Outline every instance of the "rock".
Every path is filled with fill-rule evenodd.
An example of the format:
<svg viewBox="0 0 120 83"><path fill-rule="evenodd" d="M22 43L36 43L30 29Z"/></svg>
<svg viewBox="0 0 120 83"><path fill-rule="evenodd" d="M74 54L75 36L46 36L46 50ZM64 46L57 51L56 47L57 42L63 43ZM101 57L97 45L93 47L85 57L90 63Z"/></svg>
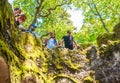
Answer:
<svg viewBox="0 0 120 83"><path fill-rule="evenodd" d="M10 80L10 76L8 67L5 61L1 56L0 58L0 83L11 83Z"/></svg>
<svg viewBox="0 0 120 83"><path fill-rule="evenodd" d="M82 83L93 83L93 78L89 76L88 76L84 78L84 82Z"/></svg>
<svg viewBox="0 0 120 83"><path fill-rule="evenodd" d="M119 32L120 34L120 23L119 23L115 25L113 31L117 36Z"/></svg>
<svg viewBox="0 0 120 83"><path fill-rule="evenodd" d="M64 78L60 78L62 79L58 79L57 78L56 83L74 83L68 79Z"/></svg>
<svg viewBox="0 0 120 83"><path fill-rule="evenodd" d="M97 43L99 47L103 45L101 44L105 44L108 45L109 43L107 42L111 41L115 41L120 39L120 23L119 23L115 25L113 31L115 33L106 33L100 34L97 38Z"/></svg>
<svg viewBox="0 0 120 83"><path fill-rule="evenodd" d="M96 70L95 73L95 79L98 80L99 80L105 77L101 70Z"/></svg>
<svg viewBox="0 0 120 83"><path fill-rule="evenodd" d="M37 83L36 80L36 78L34 76L30 77L32 76L28 76L22 80L22 83Z"/></svg>

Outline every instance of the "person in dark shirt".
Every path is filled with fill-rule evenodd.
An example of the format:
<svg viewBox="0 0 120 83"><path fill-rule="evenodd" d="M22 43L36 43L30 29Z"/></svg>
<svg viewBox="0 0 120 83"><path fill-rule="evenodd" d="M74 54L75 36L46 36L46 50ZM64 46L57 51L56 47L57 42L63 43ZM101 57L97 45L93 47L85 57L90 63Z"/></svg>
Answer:
<svg viewBox="0 0 120 83"><path fill-rule="evenodd" d="M74 48L74 44L77 46L76 42L75 42L70 30L67 31L67 36L63 36L62 39L62 43L64 41L65 48L67 48L71 50L75 49Z"/></svg>

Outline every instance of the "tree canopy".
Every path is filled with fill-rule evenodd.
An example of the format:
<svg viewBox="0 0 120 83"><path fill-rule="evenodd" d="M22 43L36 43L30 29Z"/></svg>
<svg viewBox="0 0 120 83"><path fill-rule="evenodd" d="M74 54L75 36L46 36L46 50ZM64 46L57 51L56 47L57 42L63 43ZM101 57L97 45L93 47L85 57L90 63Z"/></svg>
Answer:
<svg viewBox="0 0 120 83"><path fill-rule="evenodd" d="M112 32L112 30L115 24L116 24L120 21L120 17L119 8L120 4L118 0L81 0L82 1L76 0L14 0L14 5L13 3L14 8L16 7L20 7L22 10L27 16L27 20L24 24L25 27L27 28L30 24L34 23L38 24L37 25L36 33L40 36L41 36L51 31L55 33L58 40L60 40L61 39L63 35L65 35L67 30L69 29L73 31L77 28L74 26L73 25L72 21L69 19L70 15L67 11L67 10L72 8L73 6L76 7L76 12L78 8L79 9L83 12L84 20L82 28L76 33L75 32L73 33L77 42L80 43L91 42L95 42L97 36L102 33L107 32ZM79 19L81 19L80 17Z"/></svg>

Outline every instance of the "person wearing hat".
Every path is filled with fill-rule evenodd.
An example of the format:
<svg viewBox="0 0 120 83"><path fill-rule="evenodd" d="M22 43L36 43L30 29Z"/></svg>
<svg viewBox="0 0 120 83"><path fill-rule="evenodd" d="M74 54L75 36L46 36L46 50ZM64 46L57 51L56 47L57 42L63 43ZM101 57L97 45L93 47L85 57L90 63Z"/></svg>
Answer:
<svg viewBox="0 0 120 83"><path fill-rule="evenodd" d="M71 50L75 49L74 48L74 44L77 46L76 42L75 42L71 32L69 29L67 32L67 35L62 37L62 43L64 41L65 48L67 48Z"/></svg>
<svg viewBox="0 0 120 83"><path fill-rule="evenodd" d="M20 13L22 12L20 8L14 8L14 13L15 17L20 15L18 14L22 14Z"/></svg>
<svg viewBox="0 0 120 83"><path fill-rule="evenodd" d="M34 29L35 31L36 26L37 25L33 24L25 31L29 32L35 36Z"/></svg>
<svg viewBox="0 0 120 83"><path fill-rule="evenodd" d="M17 19L20 15L22 11L21 10L20 8L15 8L14 11L14 16L16 21Z"/></svg>
<svg viewBox="0 0 120 83"><path fill-rule="evenodd" d="M25 28L20 24L24 22L25 22L26 18L26 15L25 14L21 14L17 17L16 21L16 25L17 24L20 30L21 31L25 31Z"/></svg>

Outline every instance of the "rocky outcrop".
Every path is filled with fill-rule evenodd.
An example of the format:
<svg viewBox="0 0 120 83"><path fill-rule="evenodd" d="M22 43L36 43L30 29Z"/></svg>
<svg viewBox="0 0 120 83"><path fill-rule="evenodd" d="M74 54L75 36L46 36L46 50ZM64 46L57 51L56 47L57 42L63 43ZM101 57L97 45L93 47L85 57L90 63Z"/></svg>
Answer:
<svg viewBox="0 0 120 83"><path fill-rule="evenodd" d="M91 61L92 65L91 64L91 69L95 71L95 79L98 80L103 83L120 83L120 42L117 41L117 42L110 43L99 50L99 55L95 56L97 55L94 53L94 50L96 52L94 49L92 53L91 51L90 56L92 57L94 54L94 57ZM93 49L92 47L91 49Z"/></svg>
<svg viewBox="0 0 120 83"><path fill-rule="evenodd" d="M119 23L115 25L113 29L113 33L104 33L100 34L97 38L97 43L99 47L105 44L105 45L109 43L111 41L115 41L120 39L120 23Z"/></svg>
<svg viewBox="0 0 120 83"><path fill-rule="evenodd" d="M29 76L25 78L22 80L22 83L37 83L36 80L36 78L34 76L32 77Z"/></svg>
<svg viewBox="0 0 120 83"><path fill-rule="evenodd" d="M8 67L4 59L0 56L0 83L11 83L10 80L10 76Z"/></svg>
<svg viewBox="0 0 120 83"><path fill-rule="evenodd" d="M119 83L120 81L120 44L118 40L120 36L118 36L119 31L119 25L115 26L114 33L105 33L106 35L102 34L104 35L98 37L98 46L103 46L98 49L94 46L88 50L86 55L86 50L70 50L63 48L58 48L58 47L52 50L48 50L48 49L42 47L40 40L35 38L34 36L29 33L24 32L20 33L16 25L14 23L14 17L12 11L12 9L8 3L7 0L1 0L0 3L0 54L4 59L0 58L0 83L10 83L8 68L5 62L6 61L9 66L9 69L12 83L20 83L22 80L22 83L30 83L30 82L34 83L38 82L39 83L93 83L97 82L108 83ZM4 10L8 9L8 11ZM115 41L117 42L112 42Z"/></svg>

